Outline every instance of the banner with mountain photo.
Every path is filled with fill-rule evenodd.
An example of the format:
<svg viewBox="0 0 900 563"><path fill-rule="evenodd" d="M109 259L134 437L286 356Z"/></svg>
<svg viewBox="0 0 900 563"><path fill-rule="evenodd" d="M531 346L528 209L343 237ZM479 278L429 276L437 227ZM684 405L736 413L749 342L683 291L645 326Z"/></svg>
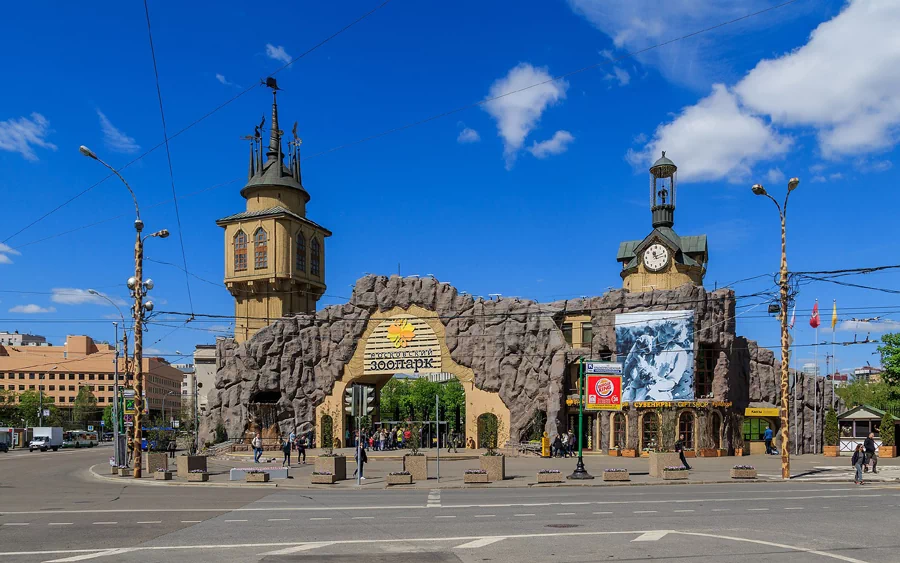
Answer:
<svg viewBox="0 0 900 563"><path fill-rule="evenodd" d="M617 357L623 359L622 392L622 402L649 401L685 401L694 399L694 311L657 311L648 312L617 314L615 322Z"/></svg>

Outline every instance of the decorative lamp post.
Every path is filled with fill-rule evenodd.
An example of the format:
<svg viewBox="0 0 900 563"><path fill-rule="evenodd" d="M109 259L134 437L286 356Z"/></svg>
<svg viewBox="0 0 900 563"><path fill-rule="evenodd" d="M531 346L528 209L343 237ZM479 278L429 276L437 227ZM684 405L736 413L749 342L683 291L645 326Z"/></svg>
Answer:
<svg viewBox="0 0 900 563"><path fill-rule="evenodd" d="M578 442L578 459L576 468L572 474L567 477L568 479L587 480L595 478L587 472L584 466L583 457L583 425L584 403L584 358L580 356L578 360L579 372L579 391L578 395L579 405Z"/></svg>
<svg viewBox="0 0 900 563"><path fill-rule="evenodd" d="M114 407L113 411L114 427L113 431L114 437L114 460L117 466L122 464L120 453L119 436L119 373L118 369L119 353L118 330L118 322L113 322L115 334L114 383ZM107 296L93 289L88 289L88 293L102 298L109 302L119 313L123 329L123 338L125 359L127 365L127 337L125 321L121 309Z"/></svg>

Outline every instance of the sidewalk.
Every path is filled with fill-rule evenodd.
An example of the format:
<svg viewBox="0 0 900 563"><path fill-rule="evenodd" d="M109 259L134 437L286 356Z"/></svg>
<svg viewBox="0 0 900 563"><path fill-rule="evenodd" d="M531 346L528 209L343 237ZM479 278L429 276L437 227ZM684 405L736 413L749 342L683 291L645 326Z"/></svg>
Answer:
<svg viewBox="0 0 900 563"><path fill-rule="evenodd" d="M410 489L553 486L611 486L748 482L732 480L729 475L731 467L738 464L755 466L758 472L757 482L781 482L781 457L764 455L712 458L691 458L687 460L692 467L687 480L668 481L648 476L649 461L645 458L626 458L587 454L584 458L586 469L596 479L584 481L565 481L561 484L537 484L537 472L542 469L558 469L565 477L575 469L576 458L562 458L544 459L534 455L506 456L506 477L505 481L478 485L464 484L463 477L465 470L479 468L479 457L484 450L460 450L458 454L440 453L440 483L437 479L437 461L434 449L422 450L428 458L429 480L389 488ZM347 489L356 487L356 479L349 479L355 468L352 449L336 449L335 453L346 454L348 480L329 485L311 485L310 478L319 450L308 450L307 465L298 464L293 456L289 479L272 481L268 484L248 484L241 481L229 481L229 470L236 467L254 467L252 454L232 453L208 460L209 483L188 483L174 475L173 481L155 481L152 473L141 478L141 482L170 486L176 485L196 486L262 487L329 489ZM848 458L805 455L791 457L792 481L853 482L853 469ZM362 482L362 488L386 488L385 478L389 472L402 470L402 456L405 450L366 453L369 461L364 468L367 479ZM865 474L866 481L873 483L900 483L900 458L879 460L878 475ZM626 468L630 474L631 482L605 482L601 479L604 468ZM106 465L98 464L91 468L95 477L120 482L126 478L108 475ZM281 466L282 455L266 451L261 466Z"/></svg>

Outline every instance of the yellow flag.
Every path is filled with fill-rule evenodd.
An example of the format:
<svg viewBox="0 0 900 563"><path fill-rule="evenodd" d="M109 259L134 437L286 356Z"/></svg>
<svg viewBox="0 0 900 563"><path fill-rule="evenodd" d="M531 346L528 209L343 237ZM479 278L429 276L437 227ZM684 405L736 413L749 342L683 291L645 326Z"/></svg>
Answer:
<svg viewBox="0 0 900 563"><path fill-rule="evenodd" d="M836 300L834 300L833 306L833 310L831 322L831 326L833 330L834 330L838 320L837 313L836 304Z"/></svg>

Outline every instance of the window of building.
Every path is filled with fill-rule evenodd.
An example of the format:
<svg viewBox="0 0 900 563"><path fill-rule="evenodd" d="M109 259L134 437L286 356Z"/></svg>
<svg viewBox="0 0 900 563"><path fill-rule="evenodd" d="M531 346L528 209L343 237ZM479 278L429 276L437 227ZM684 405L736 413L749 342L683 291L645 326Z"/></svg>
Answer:
<svg viewBox="0 0 900 563"><path fill-rule="evenodd" d="M745 441L762 441L764 438L765 429L770 427L770 422L767 420L759 418L745 418L743 425L743 436Z"/></svg>
<svg viewBox="0 0 900 563"><path fill-rule="evenodd" d="M51 373L48 376L49 379L51 380L55 380L55 374Z"/></svg>
<svg viewBox="0 0 900 563"><path fill-rule="evenodd" d="M585 322L581 324L582 336L582 345L587 348L591 347L592 339L592 324L589 322Z"/></svg>
<svg viewBox="0 0 900 563"><path fill-rule="evenodd" d="M38 388L39 391L43 391L45 390L45 386L43 385L39 385Z"/></svg>
<svg viewBox="0 0 900 563"><path fill-rule="evenodd" d="M29 373L29 379L31 380L35 379L35 373Z"/></svg>
<svg viewBox="0 0 900 563"><path fill-rule="evenodd" d="M306 243L305 238L302 232L298 232L296 239L296 270L299 272L306 272Z"/></svg>
<svg viewBox="0 0 900 563"><path fill-rule="evenodd" d="M68 376L69 380L74 380L75 378L75 374L69 374Z"/></svg>
<svg viewBox="0 0 900 563"><path fill-rule="evenodd" d="M29 390L35 390L35 386L34 385L30 385L28 386Z"/></svg>
<svg viewBox="0 0 900 563"><path fill-rule="evenodd" d="M700 346L698 351L697 360L697 367L695 381L695 397L698 399L711 398L713 394L713 385L714 371L716 363L716 355L715 350L704 346Z"/></svg>
<svg viewBox="0 0 900 563"><path fill-rule="evenodd" d="M573 340L572 339L572 323L564 323L562 326L562 330L565 341L568 345L572 345Z"/></svg>
<svg viewBox="0 0 900 563"><path fill-rule="evenodd" d="M626 446L626 426L625 415L619 411L619 413L615 413L612 419L613 430L612 435L612 443L610 447L614 449L617 447L623 450Z"/></svg>
<svg viewBox="0 0 900 563"><path fill-rule="evenodd" d="M88 379L91 380L95 380L95 374L89 374Z"/></svg>
<svg viewBox="0 0 900 563"><path fill-rule="evenodd" d="M42 380L45 379L45 375L44 373L40 373L38 377L38 378Z"/></svg>
<svg viewBox="0 0 900 563"><path fill-rule="evenodd" d="M684 440L683 444L685 449L688 450L694 449L694 414L688 411L680 413L679 418L678 429L679 435L684 435Z"/></svg>
<svg viewBox="0 0 900 563"><path fill-rule="evenodd" d="M68 399L69 404L70 403L74 403L75 401L75 397L70 396Z"/></svg>
<svg viewBox="0 0 900 563"><path fill-rule="evenodd" d="M242 271L247 270L247 236L241 229L234 235L234 271Z"/></svg>
<svg viewBox="0 0 900 563"><path fill-rule="evenodd" d="M5 375L4 373L0 373L0 379L5 379Z"/></svg>
<svg viewBox="0 0 900 563"><path fill-rule="evenodd" d="M49 390L51 391L55 391L55 385L49 385Z"/></svg>
<svg viewBox="0 0 900 563"><path fill-rule="evenodd" d="M17 387L19 387L19 390L25 390L25 385L21 385L21 384Z"/></svg>
<svg viewBox="0 0 900 563"><path fill-rule="evenodd" d="M98 403L102 403L105 402L105 397L103 396L99 396L97 399Z"/></svg>
<svg viewBox="0 0 900 563"><path fill-rule="evenodd" d="M81 381L85 380L85 374L78 374L78 380Z"/></svg>
<svg viewBox="0 0 900 563"><path fill-rule="evenodd" d="M25 379L25 374L23 373L19 373L19 378L20 380Z"/></svg>
<svg viewBox="0 0 900 563"><path fill-rule="evenodd" d="M656 450L659 442L659 419L656 413L645 413L641 419L642 442L641 446L643 450Z"/></svg>
<svg viewBox="0 0 900 563"><path fill-rule="evenodd" d="M73 385L69 385L68 388L69 391L73 391L75 390L75 386Z"/></svg>
<svg viewBox="0 0 900 563"><path fill-rule="evenodd" d="M105 380L105 374L98 374L98 380Z"/></svg>
<svg viewBox="0 0 900 563"><path fill-rule="evenodd" d="M310 273L315 276L320 276L320 246L318 240L314 237L311 244L311 261L310 259L311 272Z"/></svg>
<svg viewBox="0 0 900 563"><path fill-rule="evenodd" d="M261 227L256 230L254 234L254 269L263 269L267 268L267 232Z"/></svg>

